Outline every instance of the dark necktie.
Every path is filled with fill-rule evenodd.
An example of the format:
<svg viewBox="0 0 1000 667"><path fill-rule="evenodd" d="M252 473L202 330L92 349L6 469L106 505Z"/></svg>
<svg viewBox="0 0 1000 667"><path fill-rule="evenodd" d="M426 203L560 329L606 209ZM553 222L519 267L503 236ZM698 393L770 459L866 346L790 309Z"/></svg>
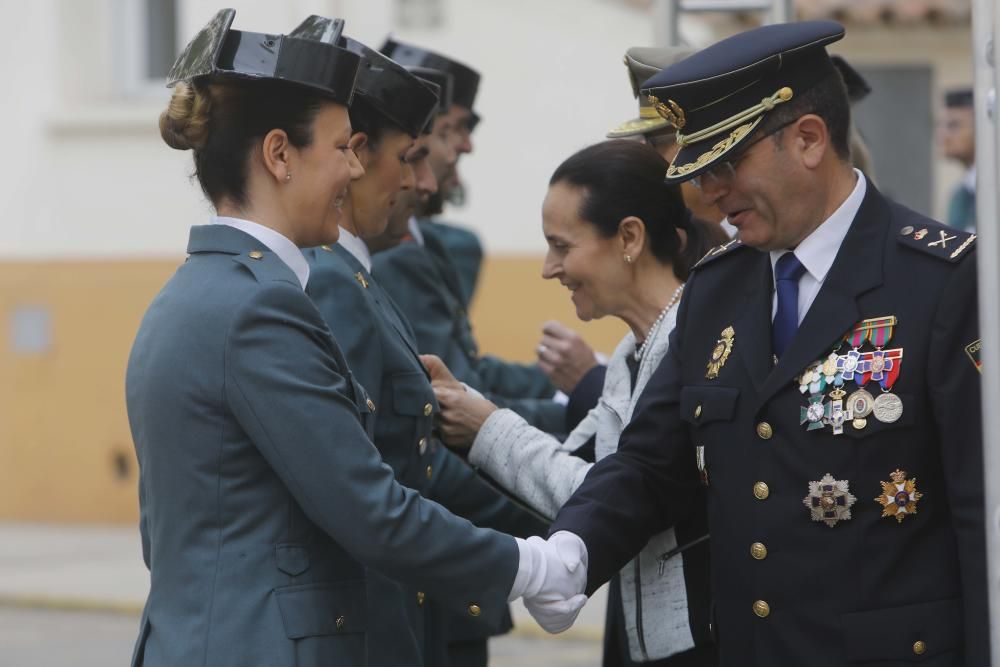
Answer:
<svg viewBox="0 0 1000 667"><path fill-rule="evenodd" d="M798 327L798 298L799 280L806 269L792 252L787 252L777 260L774 271L777 299L777 309L772 325L772 348L775 356L780 358L791 342Z"/></svg>

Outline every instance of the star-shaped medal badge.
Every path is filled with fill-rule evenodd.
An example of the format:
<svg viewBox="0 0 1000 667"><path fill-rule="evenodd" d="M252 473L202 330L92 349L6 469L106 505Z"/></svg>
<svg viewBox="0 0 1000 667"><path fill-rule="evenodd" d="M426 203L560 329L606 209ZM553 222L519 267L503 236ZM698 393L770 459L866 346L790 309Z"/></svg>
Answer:
<svg viewBox="0 0 1000 667"><path fill-rule="evenodd" d="M800 407L800 424L807 424L807 431L824 428L824 420L831 416L831 406L828 402L824 403L824 394L816 394L809 397L809 405Z"/></svg>
<svg viewBox="0 0 1000 667"><path fill-rule="evenodd" d="M840 521L851 520L851 508L856 501L856 497L849 492L849 480L837 480L828 472L820 481L809 481L809 494L803 499L803 503L809 510L813 521L822 522L832 528Z"/></svg>
<svg viewBox="0 0 1000 667"><path fill-rule="evenodd" d="M883 492L875 498L876 502L883 506L882 517L895 517L898 523L902 522L904 518L917 512L916 505L922 496L916 487L916 478L907 479L905 471L897 469L890 476L891 482L881 482Z"/></svg>

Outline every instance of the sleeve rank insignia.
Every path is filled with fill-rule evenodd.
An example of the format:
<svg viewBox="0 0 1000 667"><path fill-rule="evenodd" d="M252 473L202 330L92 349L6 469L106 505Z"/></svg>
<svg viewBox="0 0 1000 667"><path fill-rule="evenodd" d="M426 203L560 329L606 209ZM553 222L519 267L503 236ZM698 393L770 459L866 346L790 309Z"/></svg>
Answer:
<svg viewBox="0 0 1000 667"><path fill-rule="evenodd" d="M916 478L906 479L906 472L898 469L890 474L891 482L881 482L882 492L874 501L883 506L882 517L895 517L898 523L902 522L904 518L917 512L916 505L922 496L916 487Z"/></svg>
<svg viewBox="0 0 1000 667"><path fill-rule="evenodd" d="M977 236L973 233L942 225L917 228L907 225L900 230L898 240L904 245L927 253L951 262L955 262L966 254L974 247Z"/></svg>

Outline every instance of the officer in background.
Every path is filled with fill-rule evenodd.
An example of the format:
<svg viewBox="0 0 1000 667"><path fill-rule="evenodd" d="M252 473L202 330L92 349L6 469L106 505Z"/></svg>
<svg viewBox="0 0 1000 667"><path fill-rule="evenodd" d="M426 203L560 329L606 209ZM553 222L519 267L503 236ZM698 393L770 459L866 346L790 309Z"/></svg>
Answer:
<svg viewBox="0 0 1000 667"><path fill-rule="evenodd" d="M844 84L824 48L845 34L835 21L769 25L731 37L656 75L642 86L657 108L678 130L679 151L666 173L669 181L695 180L739 231L739 237L707 254L689 278L667 355L647 386L616 453L600 461L554 522L552 530L581 536L589 559L587 591L605 581L687 507L698 484L707 486L715 634L724 665L838 667L848 664L920 664L982 666L989 664L983 498L980 373L974 236L940 224L883 197L849 161L849 106Z"/></svg>
<svg viewBox="0 0 1000 667"><path fill-rule="evenodd" d="M947 221L950 226L967 231L976 231L976 178L975 155L975 124L973 91L968 88L947 91L944 100L945 104L944 117L939 134L943 154L947 158L958 162L964 169L962 180L953 190L948 203Z"/></svg>
<svg viewBox="0 0 1000 667"><path fill-rule="evenodd" d="M419 226L421 234L434 236L440 244L432 244L432 249L437 250L439 246L446 261L452 264L456 272L463 305L468 309L478 281L483 257L483 249L478 235L467 228L433 219L443 213L444 202L464 200L464 190L458 177L457 160L435 174L438 182L438 191L430 196L419 208L416 213L418 220L413 223ZM449 140L458 157L473 151L471 134L482 118L473 109L481 76L477 71L455 60L416 46L398 41L390 37L381 48L382 52L402 65L424 67L449 73L453 80L453 96L444 121L449 127Z"/></svg>
<svg viewBox="0 0 1000 667"><path fill-rule="evenodd" d="M494 402L513 409L535 426L549 432L563 433L567 430L565 405L551 400L557 390L537 365L511 363L489 355L480 355L468 317L467 305L458 271L438 235L432 230L411 220L409 238L395 247L373 256L373 265L383 287L400 307L413 327L420 353L439 356L458 379L488 395ZM468 127L474 117L472 108L479 81L479 74L463 64L431 51L389 39L381 51L403 64L427 67L450 73L454 84L451 108L443 122L451 125L451 133L459 135L458 144L466 144L456 152L472 150L468 138Z"/></svg>
<svg viewBox="0 0 1000 667"><path fill-rule="evenodd" d="M418 78L383 55L350 38L341 37L337 45L359 54L362 59L351 116L355 136L362 132L364 143L358 150L365 173L353 186L341 213L331 221L341 226L339 243L307 250L311 274L307 291L339 343L355 376L372 396L375 415L374 443L398 481L475 523L521 537L544 533L545 524L509 501L476 475L474 470L439 443L432 434L437 405L426 371L420 361L409 323L371 274L371 256L363 237L384 230L390 198L397 196L398 187L385 187L391 173L398 172L405 189L415 188L417 179L429 182L419 187L433 189L433 176L425 164L418 164L425 147L417 144L407 150L406 164L400 167L395 144L424 142L439 110L439 99L449 100L449 76L437 71L422 72L437 82ZM380 622L368 632L369 659L378 664L464 665L468 662L449 661L444 609L417 587L406 587L370 571L368 575L368 605L382 609ZM467 615L466 626L478 636L479 651L485 658L487 637L512 627L508 613L498 623ZM331 35L332 20L313 15L294 30L290 36Z"/></svg>

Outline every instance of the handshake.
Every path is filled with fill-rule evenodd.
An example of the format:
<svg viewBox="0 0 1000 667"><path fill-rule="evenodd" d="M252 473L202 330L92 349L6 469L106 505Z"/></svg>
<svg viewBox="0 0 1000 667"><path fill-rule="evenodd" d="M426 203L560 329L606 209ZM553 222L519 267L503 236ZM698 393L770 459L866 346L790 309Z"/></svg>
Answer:
<svg viewBox="0 0 1000 667"><path fill-rule="evenodd" d="M588 598L583 594L587 579L587 552L585 544L577 535L567 531L559 531L546 540L539 537L531 537L526 540L517 539L520 555L519 567L508 601L523 597L525 606L534 618L547 632L558 633L570 628Z"/></svg>

